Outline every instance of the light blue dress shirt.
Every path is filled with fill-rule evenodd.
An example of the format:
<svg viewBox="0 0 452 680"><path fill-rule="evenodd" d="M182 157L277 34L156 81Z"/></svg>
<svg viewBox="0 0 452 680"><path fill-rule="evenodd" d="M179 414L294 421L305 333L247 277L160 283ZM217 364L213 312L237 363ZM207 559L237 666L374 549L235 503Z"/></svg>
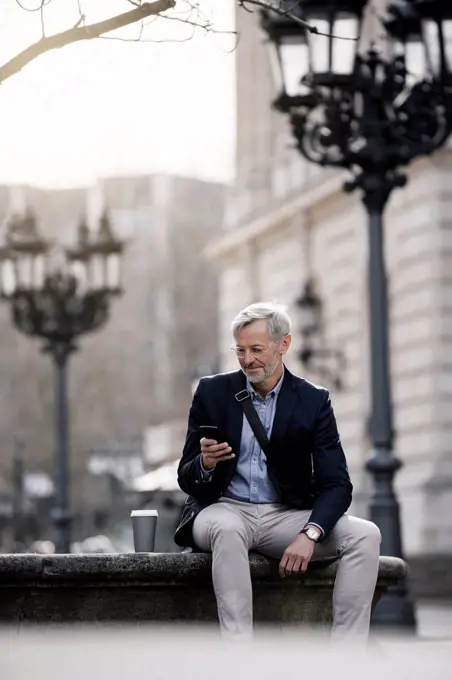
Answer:
<svg viewBox="0 0 452 680"><path fill-rule="evenodd" d="M259 504L279 502L278 493L271 482L267 472L267 459L256 438L247 419L244 414L243 419L240 450L235 474L223 496L241 501ZM251 395L253 405L263 425L268 438L270 438L274 420L279 392L280 392L284 375L284 370L282 376L273 390L264 397L257 394L251 383L247 379L247 388Z"/></svg>

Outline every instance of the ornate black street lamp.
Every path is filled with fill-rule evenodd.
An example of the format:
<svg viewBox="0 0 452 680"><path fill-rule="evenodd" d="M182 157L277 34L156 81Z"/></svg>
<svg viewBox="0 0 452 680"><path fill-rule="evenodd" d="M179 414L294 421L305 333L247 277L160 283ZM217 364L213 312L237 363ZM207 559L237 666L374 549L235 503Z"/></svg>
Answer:
<svg viewBox="0 0 452 680"><path fill-rule="evenodd" d="M56 551L63 553L70 553L72 516L70 509L69 444L67 377L68 358L77 348L75 341L78 336L101 328L108 320L110 298L121 293L121 255L124 244L114 237L107 212L102 215L98 231L91 236L88 228L82 221L78 231L78 245L73 249L66 251L68 269L51 271L48 257L51 244L39 234L35 217L30 211L24 216L14 216L9 222L6 229L5 245L0 251L0 296L10 303L13 322L18 331L44 340L43 351L51 354L55 370L55 405L56 501L53 518L56 529Z"/></svg>
<svg viewBox="0 0 452 680"><path fill-rule="evenodd" d="M366 465L373 479L373 493L370 505L370 516L379 526L383 534L382 554L403 556L399 507L393 485L394 477L402 462L393 454L394 433L389 360L387 279L384 256L383 212L393 188L405 186L407 176L399 170L418 157L430 154L444 145L452 129L452 5L441 0L399 0L390 7L384 24L392 54L385 59L374 45L360 53L361 24L367 0L279 0L276 12L262 12L262 23L278 56L274 62L280 66L276 107L288 114L298 149L309 160L323 166L330 166L349 170L352 176L343 186L347 193L359 188L368 217L369 260L368 279L370 313L371 399L370 435L373 450ZM413 608L404 586L392 588L374 612L374 623L415 629ZM314 31L306 30L296 19L306 20Z"/></svg>
<svg viewBox="0 0 452 680"><path fill-rule="evenodd" d="M319 346L319 342L322 338L324 328L323 317L323 305L322 300L318 294L313 280L309 279L305 282L301 296L296 301L300 316L300 329L302 340L302 345L299 353L299 357L304 367L308 370L312 370L319 374L327 383L331 383L337 391L343 389L343 374L345 367L345 356L341 349L332 347Z"/></svg>

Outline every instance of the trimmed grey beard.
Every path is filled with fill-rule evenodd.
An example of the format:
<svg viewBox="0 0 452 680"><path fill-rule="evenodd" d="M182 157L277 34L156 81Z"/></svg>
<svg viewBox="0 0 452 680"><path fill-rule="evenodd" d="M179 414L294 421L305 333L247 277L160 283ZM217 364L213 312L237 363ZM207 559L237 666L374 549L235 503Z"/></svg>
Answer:
<svg viewBox="0 0 452 680"><path fill-rule="evenodd" d="M270 378L275 372L279 365L279 360L277 360L274 365L270 366L264 366L264 370L262 375L251 376L247 374L246 370L242 368L242 370L251 384L260 384L264 382Z"/></svg>

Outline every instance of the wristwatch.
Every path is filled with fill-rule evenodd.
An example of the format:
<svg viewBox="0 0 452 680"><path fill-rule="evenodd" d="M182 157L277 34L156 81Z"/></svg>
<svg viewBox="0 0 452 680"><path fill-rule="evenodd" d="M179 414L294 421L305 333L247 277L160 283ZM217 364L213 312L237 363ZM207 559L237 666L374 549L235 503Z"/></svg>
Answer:
<svg viewBox="0 0 452 680"><path fill-rule="evenodd" d="M317 542L321 536L321 532L318 528L311 526L307 526L300 532L305 534L309 537L308 538L315 542Z"/></svg>

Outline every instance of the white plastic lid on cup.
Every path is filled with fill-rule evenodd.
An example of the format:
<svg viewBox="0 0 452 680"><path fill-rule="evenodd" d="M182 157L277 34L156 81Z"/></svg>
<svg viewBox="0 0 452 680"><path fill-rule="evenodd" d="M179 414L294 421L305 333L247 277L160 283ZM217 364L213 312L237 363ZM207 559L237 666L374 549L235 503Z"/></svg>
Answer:
<svg viewBox="0 0 452 680"><path fill-rule="evenodd" d="M145 509L141 510L135 510L131 511L131 517L158 517L158 511L156 510L148 509Z"/></svg>

